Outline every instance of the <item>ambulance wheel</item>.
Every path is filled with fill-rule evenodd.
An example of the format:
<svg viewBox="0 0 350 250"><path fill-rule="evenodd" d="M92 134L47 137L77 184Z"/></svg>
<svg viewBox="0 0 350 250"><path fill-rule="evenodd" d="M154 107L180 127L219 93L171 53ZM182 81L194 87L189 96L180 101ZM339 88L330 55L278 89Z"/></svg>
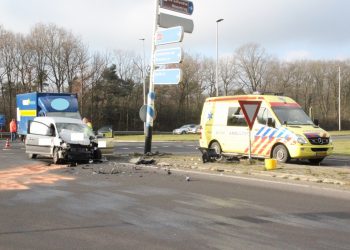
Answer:
<svg viewBox="0 0 350 250"><path fill-rule="evenodd" d="M287 148L283 145L277 145L273 150L273 158L274 158L279 162L285 163L289 161L290 159L290 157Z"/></svg>
<svg viewBox="0 0 350 250"><path fill-rule="evenodd" d="M214 160L219 161L223 159L223 156L221 154L222 152L221 147L219 143L215 141L216 142L214 142L210 145L210 149L213 149L218 156L218 157Z"/></svg>

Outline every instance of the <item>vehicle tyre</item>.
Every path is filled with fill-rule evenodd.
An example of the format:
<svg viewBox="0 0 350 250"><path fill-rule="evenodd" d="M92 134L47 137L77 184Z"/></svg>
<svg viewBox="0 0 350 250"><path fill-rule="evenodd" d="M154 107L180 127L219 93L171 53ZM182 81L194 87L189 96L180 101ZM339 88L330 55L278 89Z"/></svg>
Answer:
<svg viewBox="0 0 350 250"><path fill-rule="evenodd" d="M309 162L313 165L320 165L318 164L324 160L324 158L318 158L316 159L308 159Z"/></svg>
<svg viewBox="0 0 350 250"><path fill-rule="evenodd" d="M182 131L181 134L186 134L186 132L184 131Z"/></svg>
<svg viewBox="0 0 350 250"><path fill-rule="evenodd" d="M53 163L55 164L59 164L60 162L58 151L58 149L56 146L53 151Z"/></svg>
<svg viewBox="0 0 350 250"><path fill-rule="evenodd" d="M28 154L29 159L35 159L37 156L37 154L30 154L32 153Z"/></svg>
<svg viewBox="0 0 350 250"><path fill-rule="evenodd" d="M285 163L289 161L290 159L289 153L287 149L284 145L277 145L273 150L273 158L274 158L279 162Z"/></svg>
<svg viewBox="0 0 350 250"><path fill-rule="evenodd" d="M211 149L213 149L218 156L216 159L216 161L219 161L223 159L223 156L221 155L222 151L221 147L219 143L215 141L216 142L211 143L210 148Z"/></svg>
<svg viewBox="0 0 350 250"><path fill-rule="evenodd" d="M102 160L102 153L100 149L98 147L98 149L94 151L94 159L100 160L101 158Z"/></svg>

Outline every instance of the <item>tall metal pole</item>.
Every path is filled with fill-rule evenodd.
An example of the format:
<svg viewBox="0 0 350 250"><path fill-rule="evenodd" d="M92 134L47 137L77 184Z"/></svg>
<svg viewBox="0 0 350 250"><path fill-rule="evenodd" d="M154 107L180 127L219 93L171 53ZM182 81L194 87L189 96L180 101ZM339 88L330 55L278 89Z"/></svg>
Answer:
<svg viewBox="0 0 350 250"><path fill-rule="evenodd" d="M217 20L216 21L216 25L217 23L216 28L216 80L215 84L216 92L216 96L220 95L219 94L218 87L218 56L219 58L218 53L218 26L219 22L223 21L225 19L219 19Z"/></svg>
<svg viewBox="0 0 350 250"><path fill-rule="evenodd" d="M142 38L138 40L141 40L143 43L143 57L141 67L141 77L143 84L143 105L147 104L146 103L146 83L145 64L145 38ZM144 134L146 137L146 122L144 122Z"/></svg>
<svg viewBox="0 0 350 250"><path fill-rule="evenodd" d="M141 67L142 67L141 72L141 76L143 83L143 103L145 106L146 102L146 86L145 75L146 77L144 70L145 72L145 38L142 38L138 40L142 41L143 45L143 57Z"/></svg>
<svg viewBox="0 0 350 250"><path fill-rule="evenodd" d="M339 65L338 72L339 87L338 100L338 111L339 113L338 112L339 124L339 132L341 129L341 80L340 71L340 67Z"/></svg>
<svg viewBox="0 0 350 250"><path fill-rule="evenodd" d="M151 62L149 89L147 100L146 126L146 131L145 142L144 153L151 153L152 135L153 124L154 112L154 104L155 96L153 80L153 75L155 67L154 62L155 42L155 38L158 25L159 2L159 0L155 0L155 14L154 12L155 19L153 31L152 36L152 43Z"/></svg>

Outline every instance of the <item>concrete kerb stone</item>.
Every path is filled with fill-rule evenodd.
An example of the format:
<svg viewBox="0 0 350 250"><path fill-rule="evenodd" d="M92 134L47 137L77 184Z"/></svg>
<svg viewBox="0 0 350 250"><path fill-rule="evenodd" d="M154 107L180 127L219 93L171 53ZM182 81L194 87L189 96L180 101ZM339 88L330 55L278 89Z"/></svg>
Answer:
<svg viewBox="0 0 350 250"><path fill-rule="evenodd" d="M332 178L332 175L324 176L320 173L321 176L313 176L314 171L312 169L309 169L310 175L281 172L278 172L279 170L294 171L294 172L299 170L298 166L287 169L287 166L281 165L277 170L269 171L263 170L265 165L260 164L254 166L262 169L258 170L249 168L244 164L241 169L236 163L234 166L228 165L223 164L222 166L218 165L208 164L202 164L197 162L198 160L195 156L187 161L183 160L172 159L168 163L166 158L164 159L160 158L156 159L155 163L151 164L153 167L171 169L190 169L195 171L204 172L211 171L209 172L226 173L232 175L247 175L258 178L271 178L285 180L310 182L344 186L350 184L347 180ZM135 161L129 161L128 166L135 166L136 157ZM308 173L308 169L302 169L307 173Z"/></svg>

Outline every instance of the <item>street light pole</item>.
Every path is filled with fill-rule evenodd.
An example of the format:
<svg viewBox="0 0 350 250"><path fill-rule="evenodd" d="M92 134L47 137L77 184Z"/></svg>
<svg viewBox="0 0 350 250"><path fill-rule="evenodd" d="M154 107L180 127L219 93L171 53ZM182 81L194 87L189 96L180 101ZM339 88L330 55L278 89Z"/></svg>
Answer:
<svg viewBox="0 0 350 250"><path fill-rule="evenodd" d="M143 45L143 58L141 66L141 78L143 82L143 105L146 105L146 77L145 70L146 72L145 61L145 38L141 38L140 41L142 41ZM146 137L146 124L144 121L144 134Z"/></svg>
<svg viewBox="0 0 350 250"><path fill-rule="evenodd" d="M339 124L339 132L341 129L341 80L340 71L340 67L339 65L338 72L339 87L338 100L338 111L339 113L338 112Z"/></svg>
<svg viewBox="0 0 350 250"><path fill-rule="evenodd" d="M216 20L216 25L217 23L216 28L216 86L215 84L216 91L216 95L217 97L219 93L218 88L218 26L219 22L223 21L224 19L221 18L221 19Z"/></svg>
<svg viewBox="0 0 350 250"><path fill-rule="evenodd" d="M143 83L143 102L144 106L146 103L146 88L145 75L144 70L145 72L145 38L142 38L138 40L142 41L143 45L143 58L141 68L142 66L141 72L141 76Z"/></svg>

